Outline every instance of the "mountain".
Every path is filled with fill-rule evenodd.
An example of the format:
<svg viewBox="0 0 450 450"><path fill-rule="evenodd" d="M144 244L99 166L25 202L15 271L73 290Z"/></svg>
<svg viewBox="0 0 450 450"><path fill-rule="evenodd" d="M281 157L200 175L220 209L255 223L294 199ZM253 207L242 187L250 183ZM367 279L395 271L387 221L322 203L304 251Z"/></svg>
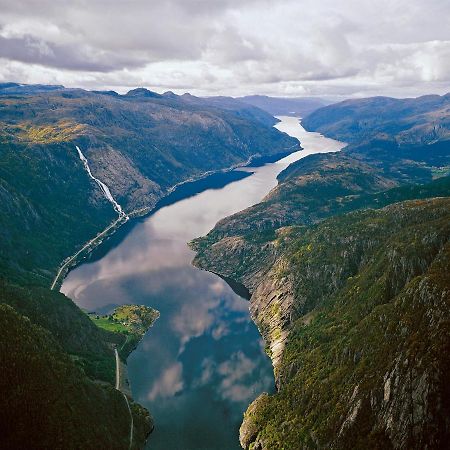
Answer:
<svg viewBox="0 0 450 450"><path fill-rule="evenodd" d="M87 173L77 151L77 145L88 161L92 174L108 187L113 197L127 214L142 214L150 210L179 183L202 176L206 173L246 163L251 157L270 156L292 152L299 143L272 127L277 121L268 114L250 106L229 100L226 109L193 96L162 97L144 89L136 89L123 96L89 92L77 89L60 89L30 94L31 87L26 87L25 93L20 95L0 91L1 120L0 125L0 196L3 206L0 218L3 241L1 252L2 272L11 278L23 280L32 272L34 283L50 284L61 262L112 222L117 215L102 191Z"/></svg>
<svg viewBox="0 0 450 450"><path fill-rule="evenodd" d="M282 356L276 366L278 393L274 396L261 395L248 409L240 433L241 444L245 447L269 449L290 448L444 448L449 438L448 414L450 410L450 393L445 379L449 364L449 288L448 271L450 263L450 199L446 198L398 203L380 210L368 210L330 219L307 231L293 229L289 249L274 265L254 294L252 311L260 328L274 321L272 315L279 318L279 326L271 328L271 338L280 344L287 331L280 324L289 320L289 333ZM268 351L278 351L274 345Z"/></svg>
<svg viewBox="0 0 450 450"><path fill-rule="evenodd" d="M312 226L325 218L363 208L377 208L402 200L448 195L448 177L436 178L450 173L450 143L446 141L400 149L395 145L386 145L385 141L375 141L371 145L349 146L338 153L329 153L312 155L294 162L278 175L278 185L261 202L218 222L208 235L193 242L194 248L199 251L194 263L241 282L251 289L258 284L267 267L261 255L267 255L270 261L277 256L273 252L273 245L268 244L276 235L277 231L292 225Z"/></svg>
<svg viewBox="0 0 450 450"><path fill-rule="evenodd" d="M298 142L273 127L277 120L263 111L231 99L205 100L191 96L160 95L139 87L123 95L112 92L93 92L59 86L25 85L4 82L0 87L0 295L1 322L0 353L4 371L1 383L1 422L8 429L1 438L2 448L132 448L142 448L153 424L148 412L124 393L114 389L116 365L114 347L118 347L122 361L143 334L143 327L129 341L120 326L110 326L109 318L91 318L66 297L50 289L53 280L56 287L68 269L129 218L147 213L181 183L244 164L252 158L271 158L298 150Z"/></svg>
<svg viewBox="0 0 450 450"><path fill-rule="evenodd" d="M329 132L329 136L348 139L349 145L339 153L312 155L294 163L278 175L278 185L260 203L220 221L206 236L194 240L190 245L197 252L194 265L241 283L251 292L250 312L266 343L266 351L272 359L277 386L277 394L259 396L247 410L240 433L241 444L245 449L314 448L444 448L450 436L450 423L446 420L450 406L448 388L444 380L450 363L449 340L450 200L450 146L445 96L435 98L425 107L420 98L420 120L416 106L389 120L391 102L375 113L378 125L352 136L353 123L365 123L366 107L378 98L327 106L301 121L311 130ZM362 111L349 113L345 104ZM342 130L332 120L344 124Z"/></svg>
<svg viewBox="0 0 450 450"><path fill-rule="evenodd" d="M428 143L440 140L450 140L450 93L442 96L436 95L429 95L416 98L398 99L386 97L378 97L356 100L349 100L324 107L313 112L302 121L302 125L307 129L317 131L337 139L350 143L360 143L365 140L377 138L389 138L401 145Z"/></svg>
<svg viewBox="0 0 450 450"><path fill-rule="evenodd" d="M0 95L13 95L34 94L44 92L59 90L64 89L64 86L60 85L48 85L36 84L32 85L22 84L11 82L7 82L5 83L0 83Z"/></svg>
<svg viewBox="0 0 450 450"><path fill-rule="evenodd" d="M259 108L269 113L274 116L280 115L284 115L300 117L304 117L312 112L329 104L330 102L320 98L312 97L285 98L279 97L272 97L260 95L253 95L251 96L238 97L237 100Z"/></svg>
<svg viewBox="0 0 450 450"><path fill-rule="evenodd" d="M284 152L295 144L293 140L272 127L277 122L270 115L250 106L234 101L233 105L225 108L210 101L186 95L168 98L141 88L133 90L122 96L107 95L75 89L52 90L34 95L14 95L0 94L0 105L2 112L1 129L4 139L18 146L44 146L50 144L79 145L90 162L94 173L109 186L114 197L129 211L151 205L175 184L212 170L222 169L245 162L251 157Z"/></svg>

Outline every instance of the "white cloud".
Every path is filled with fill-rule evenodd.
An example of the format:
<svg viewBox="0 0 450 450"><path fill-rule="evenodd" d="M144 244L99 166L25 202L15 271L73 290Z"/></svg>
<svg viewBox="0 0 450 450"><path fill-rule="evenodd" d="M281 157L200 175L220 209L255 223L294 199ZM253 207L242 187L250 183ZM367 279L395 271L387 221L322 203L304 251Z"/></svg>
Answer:
<svg viewBox="0 0 450 450"><path fill-rule="evenodd" d="M444 93L449 88L450 3L446 0L431 0L425 3L418 0L283 0L279 1L267 0L172 0L161 2L142 0L133 0L125 3L102 0L62 2L23 0L19 2L0 0L0 55L3 59L0 71L0 79L25 82L56 83L89 88L111 88L122 91L135 86L144 86L158 90L192 91L197 94L229 94L262 93L284 95L371 95L375 94L412 95L430 92Z"/></svg>

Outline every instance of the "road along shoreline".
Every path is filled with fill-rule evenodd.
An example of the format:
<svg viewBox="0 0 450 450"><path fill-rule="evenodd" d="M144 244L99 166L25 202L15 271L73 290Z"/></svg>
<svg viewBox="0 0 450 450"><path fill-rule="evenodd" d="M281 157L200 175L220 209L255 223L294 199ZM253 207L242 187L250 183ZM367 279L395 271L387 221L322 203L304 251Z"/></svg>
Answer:
<svg viewBox="0 0 450 450"><path fill-rule="evenodd" d="M63 260L50 287L51 290L59 290L65 277L69 271L79 265L85 259L106 239L110 237L123 225L132 219L146 217L154 213L164 206L171 204L163 202L169 195L182 188L186 185L195 183L220 173L226 174L240 168L249 167L254 160L259 164L273 162L273 158L281 159L302 149L300 145L295 145L282 152L273 155L261 156L258 152L251 156L247 161L222 169L205 172L197 177L192 177L176 184L167 190L166 194L158 200L153 207L146 207L134 210L129 213L124 213L108 225L105 229L101 231L93 238L84 244L77 252ZM187 193L185 199L193 194ZM180 201L182 197L174 200L174 202ZM204 187L201 191L209 188Z"/></svg>

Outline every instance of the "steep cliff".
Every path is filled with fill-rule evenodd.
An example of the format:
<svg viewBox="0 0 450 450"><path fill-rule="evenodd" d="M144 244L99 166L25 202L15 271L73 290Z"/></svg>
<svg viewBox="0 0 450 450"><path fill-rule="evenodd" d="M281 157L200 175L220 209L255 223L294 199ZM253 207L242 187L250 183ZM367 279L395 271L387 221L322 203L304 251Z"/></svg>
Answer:
<svg viewBox="0 0 450 450"><path fill-rule="evenodd" d="M246 413L240 434L243 447L270 449L289 448L445 448L450 432L448 417L450 406L450 393L445 379L450 363L449 351L450 255L450 201L445 199L398 203L380 210L359 212L327 220L294 239L288 250L271 269L250 299L252 315L270 346L275 365L278 387L277 395L260 397ZM277 353L277 346L285 346L282 353ZM289 338L282 342L283 334Z"/></svg>
<svg viewBox="0 0 450 450"><path fill-rule="evenodd" d="M326 447L343 448L443 448L448 438L449 391L444 379L449 366L449 318L450 286L448 276L450 265L450 200L444 198L397 203L379 210L366 210L328 219L318 225L309 228L294 226L278 230L270 245L276 250L269 259L260 258L260 267L265 266L264 276L253 278L253 294L250 301L250 311L267 344L267 350L273 361L278 390L274 396L263 395L248 408L241 430L241 442L244 448L263 449ZM223 254L213 252L208 256L216 262L222 260Z"/></svg>

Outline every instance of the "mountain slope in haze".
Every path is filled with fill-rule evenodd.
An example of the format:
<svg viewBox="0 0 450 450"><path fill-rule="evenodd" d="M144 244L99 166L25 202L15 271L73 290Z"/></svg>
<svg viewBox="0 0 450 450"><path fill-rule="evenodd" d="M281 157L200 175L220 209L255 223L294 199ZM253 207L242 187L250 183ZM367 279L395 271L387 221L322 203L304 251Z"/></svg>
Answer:
<svg viewBox="0 0 450 450"><path fill-rule="evenodd" d="M302 125L308 130L320 132L330 137L350 143L362 143L367 140L376 138L393 140L400 145L418 144L435 142L439 140L450 140L450 93L442 96L436 95L429 95L416 98L398 99L386 97L378 97L356 100L348 100L321 108L311 113L302 120Z"/></svg>
<svg viewBox="0 0 450 450"><path fill-rule="evenodd" d="M274 116L281 115L285 115L299 117L304 117L314 111L331 103L321 98L309 97L288 98L276 97L272 97L260 95L253 95L251 96L246 96L236 98L240 101L259 108L269 113Z"/></svg>
<svg viewBox="0 0 450 450"><path fill-rule="evenodd" d="M240 432L241 445L246 449L313 448L416 448L446 448L450 433L448 388L445 378L450 366L449 328L450 274L449 240L450 203L450 147L447 116L442 118L442 100L433 99L422 112L419 127L415 111L406 111L397 118L401 124L382 120L374 129L348 139L350 145L338 153L309 156L292 164L278 176L278 185L258 204L222 220L204 237L194 240L190 245L197 251L194 265L243 283L251 291L250 312L266 343L266 350L273 362L277 388L276 395L262 394L247 410ZM344 140L353 133L344 127L341 135L332 134ZM331 105L311 115L324 118ZM338 129L329 118L328 130ZM429 134L434 127L439 133ZM409 121L409 129L402 122Z"/></svg>

